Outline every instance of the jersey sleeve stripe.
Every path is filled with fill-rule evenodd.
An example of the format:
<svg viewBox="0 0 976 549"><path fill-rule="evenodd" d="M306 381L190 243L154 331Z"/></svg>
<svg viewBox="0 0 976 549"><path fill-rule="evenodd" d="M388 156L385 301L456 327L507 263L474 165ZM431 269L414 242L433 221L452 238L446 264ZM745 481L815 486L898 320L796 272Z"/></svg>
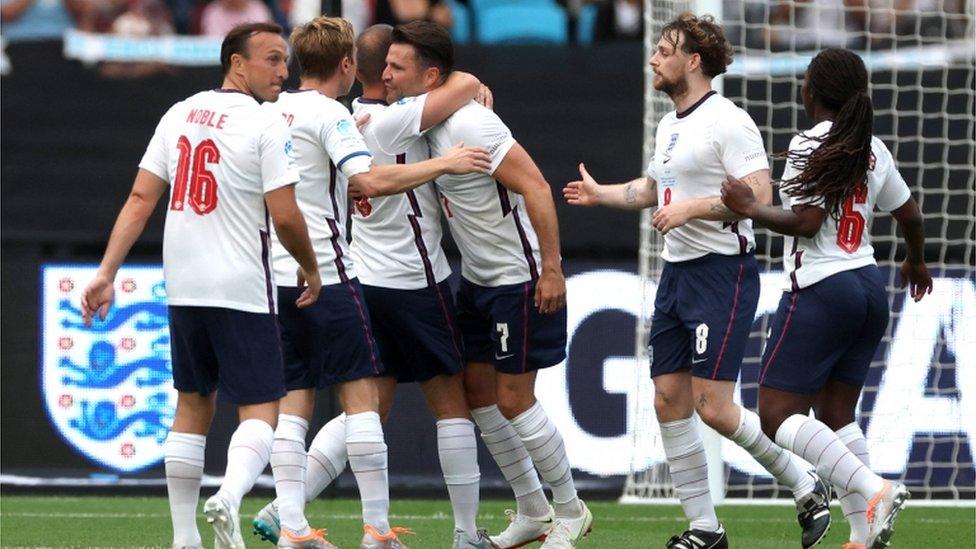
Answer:
<svg viewBox="0 0 976 549"><path fill-rule="evenodd" d="M340 169L344 163L352 158L360 156L372 156L368 151L358 151L349 154L339 161L336 165L337 168Z"/></svg>

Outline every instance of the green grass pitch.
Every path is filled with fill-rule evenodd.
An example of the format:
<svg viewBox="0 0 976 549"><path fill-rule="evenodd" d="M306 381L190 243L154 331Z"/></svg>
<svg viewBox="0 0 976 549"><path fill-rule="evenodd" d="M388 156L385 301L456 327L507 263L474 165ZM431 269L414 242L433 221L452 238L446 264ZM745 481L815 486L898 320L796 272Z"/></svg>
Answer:
<svg viewBox="0 0 976 549"><path fill-rule="evenodd" d="M104 497L33 497L8 495L0 498L0 544L4 547L169 547L170 525L166 498ZM579 546L585 548L635 548L662 547L669 536L682 530L685 524L678 506L626 506L611 502L595 501L589 503L595 518L593 533ZM912 507L909 501L909 507L899 516L893 540L893 547L954 549L976 547L976 511L971 508ZM719 516L728 529L731 547L752 549L798 547L799 531L791 508L780 506L726 506L719 507ZM393 500L391 511L393 524L411 527L417 535L403 537L403 541L413 548L450 548L453 524L447 500ZM320 500L309 504L307 513L314 527L328 527L330 540L342 547L356 547L361 533L358 500ZM482 502L479 524L494 533L505 526L504 510L509 502L490 500ZM249 548L273 547L250 535L250 518L266 501L249 497L242 507L242 526ZM846 539L847 530L838 505L834 505L834 525L821 547L839 548ZM201 515L200 524L205 546L210 548L213 536Z"/></svg>

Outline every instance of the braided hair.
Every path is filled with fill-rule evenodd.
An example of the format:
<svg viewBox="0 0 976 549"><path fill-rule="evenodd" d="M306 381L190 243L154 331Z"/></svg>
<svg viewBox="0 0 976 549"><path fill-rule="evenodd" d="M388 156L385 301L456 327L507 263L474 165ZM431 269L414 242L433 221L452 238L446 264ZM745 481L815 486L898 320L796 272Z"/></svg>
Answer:
<svg viewBox="0 0 976 549"><path fill-rule="evenodd" d="M791 197L820 199L823 208L835 221L839 220L843 203L856 192L865 179L871 156L873 113L872 101L868 93L868 74L862 59L856 54L846 49L828 48L817 54L808 66L806 77L808 90L818 103L837 113L829 130L824 136L804 136L820 143L814 150L788 151L785 156L800 172L797 176L781 182L780 187Z"/></svg>

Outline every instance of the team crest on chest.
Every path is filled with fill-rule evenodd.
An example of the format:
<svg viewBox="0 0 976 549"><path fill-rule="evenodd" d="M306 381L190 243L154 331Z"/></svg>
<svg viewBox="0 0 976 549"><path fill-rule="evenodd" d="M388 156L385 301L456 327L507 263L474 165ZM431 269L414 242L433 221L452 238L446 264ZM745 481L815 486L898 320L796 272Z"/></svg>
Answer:
<svg viewBox="0 0 976 549"><path fill-rule="evenodd" d="M664 158L663 163L666 164L671 160L671 154L673 150L676 145L678 138L679 133L672 133L669 139L668 145L664 153Z"/></svg>
<svg viewBox="0 0 976 549"><path fill-rule="evenodd" d="M120 472L138 471L158 463L163 457L163 445L175 414L176 393L173 388L167 308L161 270L157 268L122 268L115 283L115 303L103 322L96 318L91 327L84 327L79 303L82 290L95 274L95 267L63 266L45 266L42 272L43 286L41 382L44 402L52 424L68 444L93 462Z"/></svg>

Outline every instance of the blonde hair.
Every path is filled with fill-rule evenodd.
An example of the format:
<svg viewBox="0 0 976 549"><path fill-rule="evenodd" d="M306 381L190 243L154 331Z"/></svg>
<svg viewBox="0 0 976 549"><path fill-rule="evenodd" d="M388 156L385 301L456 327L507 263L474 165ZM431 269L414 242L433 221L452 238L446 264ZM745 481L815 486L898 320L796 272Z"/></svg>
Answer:
<svg viewBox="0 0 976 549"><path fill-rule="evenodd" d="M292 50L299 63L301 76L326 80L334 75L344 57L352 57L355 38L353 28L347 20L337 17L320 16L302 25L295 27L290 38Z"/></svg>

